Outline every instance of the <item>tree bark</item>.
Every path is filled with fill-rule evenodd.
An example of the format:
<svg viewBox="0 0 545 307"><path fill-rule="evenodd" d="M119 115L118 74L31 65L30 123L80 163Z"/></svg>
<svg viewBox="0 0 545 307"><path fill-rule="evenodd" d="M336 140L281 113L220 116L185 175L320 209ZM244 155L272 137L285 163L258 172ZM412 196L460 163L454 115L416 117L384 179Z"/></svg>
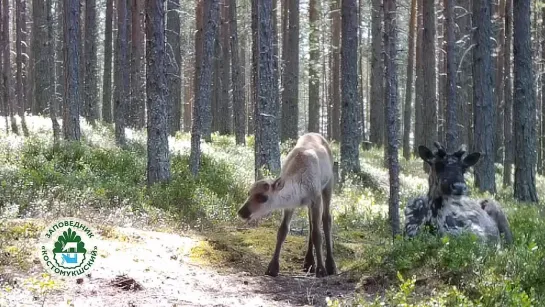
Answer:
<svg viewBox="0 0 545 307"><path fill-rule="evenodd" d="M390 188L389 209L389 214L392 230L393 238L400 233L399 202L399 191L400 187L399 178L398 148L397 121L398 116L397 83L397 68L396 64L397 52L397 5L396 0L384 0L384 20L385 38L384 42L386 54L386 92L388 143L388 160ZM413 0L413 7L415 5Z"/></svg>
<svg viewBox="0 0 545 307"><path fill-rule="evenodd" d="M204 122L205 117L210 117L210 108L205 105L210 106L211 100L212 67L213 63L213 58L215 51L215 42L218 28L217 21L219 18L219 0L202 0L208 4L203 6L208 9L202 11L206 14L205 22L202 28L203 33L202 40L202 52L199 73L198 89L196 93L196 99L193 106L193 124L191 130L191 141L190 168L193 176L197 176L199 171L201 153L200 148L201 137L203 132Z"/></svg>
<svg viewBox="0 0 545 307"><path fill-rule="evenodd" d="M239 49L237 17L237 5L236 0L229 0L229 12L231 55L231 76L233 83L233 104L234 124L235 138L236 144L245 144L246 118L245 93L244 88L244 67L241 63L239 56Z"/></svg>
<svg viewBox="0 0 545 307"><path fill-rule="evenodd" d="M181 45L180 0L169 0L167 3L167 20L166 43L168 58L167 65L168 103L169 133L174 136L180 129L182 94L182 70Z"/></svg>
<svg viewBox="0 0 545 307"><path fill-rule="evenodd" d="M167 102L165 96L167 92L165 50L165 33L164 29L165 17L164 0L147 0L145 14L145 29L147 37L146 44L146 85L148 112L147 139L147 154L148 158L147 167L147 184L150 186L158 182L167 182L170 178L170 161L169 156L168 133Z"/></svg>
<svg viewBox="0 0 545 307"><path fill-rule="evenodd" d="M450 0L444 0L446 36L446 75L446 110L446 145L448 152L454 152L461 145L458 136L457 103L456 80L456 73L457 67L455 50L454 15L454 1Z"/></svg>
<svg viewBox="0 0 545 307"><path fill-rule="evenodd" d="M417 0L417 24L416 55L416 61L415 100L415 111L414 134L413 152L418 155L418 146L422 145L424 144L423 135L424 124L423 119L424 108L423 91L424 80L423 79L423 54L422 50L423 44L423 0Z"/></svg>
<svg viewBox="0 0 545 307"><path fill-rule="evenodd" d="M536 105L535 95L533 85L532 57L530 27L530 0L518 0L513 2L513 26L514 70L514 118L515 150L515 173L514 196L518 201L538 202L535 182L536 164L536 121L535 117Z"/></svg>
<svg viewBox="0 0 545 307"><path fill-rule="evenodd" d="M103 85L102 102L103 100L102 113L102 119L107 123L112 123L113 118L112 113L112 32L113 10L113 4L114 0L106 0L105 32L104 45L104 62Z"/></svg>
<svg viewBox="0 0 545 307"><path fill-rule="evenodd" d="M34 114L43 114L47 107L49 83L49 79L51 71L48 71L47 62L49 61L43 61L50 55L46 54L47 37L46 26L46 20L45 1L41 0L33 0L33 6L32 10L33 14L32 44L31 44L33 59L33 66L34 100L32 104L31 112Z"/></svg>
<svg viewBox="0 0 545 307"><path fill-rule="evenodd" d="M220 30L220 36L222 52L222 57L220 60L220 81L222 85L221 90L221 98L219 102L219 130L220 135L227 135L232 134L231 106L230 91L231 87L230 60L230 37L229 10L230 0L222 0L221 10L222 12L221 16L222 24Z"/></svg>
<svg viewBox="0 0 545 307"><path fill-rule="evenodd" d="M415 33L417 30L417 0L411 0L411 11L409 24L408 43L408 55L407 74L405 98L403 126L403 155L406 160L410 159L412 151L410 147L411 118L412 114L412 110L411 103L412 105L414 67L415 53Z"/></svg>
<svg viewBox="0 0 545 307"><path fill-rule="evenodd" d="M372 51L371 56L371 90L370 113L370 141L378 146L383 146L384 130L384 83L384 66L382 54L382 41L383 37L382 24L382 11L381 0L372 0L371 26L372 36L372 43L371 47Z"/></svg>
<svg viewBox="0 0 545 307"><path fill-rule="evenodd" d="M115 138L118 145L126 145L125 133L126 121L128 108L130 107L130 81L129 70L130 66L129 59L128 28L127 23L128 17L128 13L126 0L118 0L117 4L117 22L118 40L117 42L119 78L118 87L118 97L115 97L114 106Z"/></svg>
<svg viewBox="0 0 545 307"><path fill-rule="evenodd" d="M131 50L130 57L131 61L130 66L130 86L127 101L130 105L130 107L126 109L131 112L124 118L128 119L128 125L137 128L141 128L145 126L145 109L146 99L145 90L146 82L144 76L142 60L144 56L144 32L142 16L143 12L144 1L140 0L131 0L131 16L130 25L127 26L131 31L131 42L130 46ZM168 0L169 5L174 0ZM127 33L127 42L128 40L128 31Z"/></svg>
<svg viewBox="0 0 545 307"><path fill-rule="evenodd" d="M341 144L341 164L342 178L346 178L347 174L360 172L359 155L359 135L357 119L358 90L357 61L357 52L358 48L357 33L357 0L342 0L342 41L341 52L342 68L342 81Z"/></svg>
<svg viewBox="0 0 545 307"><path fill-rule="evenodd" d="M17 109L16 102L12 89L13 80L13 75L11 67L11 58L10 39L11 37L9 20L10 22L9 0L2 0L3 10L3 17L2 21L3 25L3 47L2 45L3 53L3 73L4 95L4 100L7 107L8 112L10 120L11 131L16 134L19 134L17 123L14 116L15 110Z"/></svg>
<svg viewBox="0 0 545 307"><path fill-rule="evenodd" d="M98 118L98 65L97 46L98 32L96 14L96 0L85 0L85 30L84 47L83 51L84 55L84 73L83 77L84 91L84 114L86 114L89 121L93 124Z"/></svg>
<svg viewBox="0 0 545 307"><path fill-rule="evenodd" d="M474 46L471 37L472 37L471 4L471 0L460 0L459 5L462 9L458 21L460 29L460 35L459 40L462 42L460 48L459 80L458 82L460 87L459 98L459 118L465 118L465 120L459 123L459 134L463 143L467 144L470 150L474 150L473 143L473 106L473 86L472 77L473 69L472 52Z"/></svg>
<svg viewBox="0 0 545 307"><path fill-rule="evenodd" d="M505 81L504 92L505 105L504 110L504 145L505 155L504 164L503 183L504 187L508 186L512 184L512 166L514 162L513 133L513 86L511 76L511 66L512 34L512 21L513 11L512 0L506 0L505 11L505 18L504 22L505 26L505 42L504 65L504 83Z"/></svg>
<svg viewBox="0 0 545 307"><path fill-rule="evenodd" d="M422 141L425 146L429 147L433 146L433 142L438 140L437 113L436 81L436 61L435 56L430 56L436 54L435 41L436 41L435 2L432 0L423 0L423 29L422 52L427 54L422 56L423 74L423 113L422 115L423 127L422 131L423 135Z"/></svg>
<svg viewBox="0 0 545 307"><path fill-rule="evenodd" d="M63 65L56 63L58 64L52 66L56 74L60 75L54 77L60 82L53 81L55 89L53 91L54 95L49 98L49 107L50 105L49 115L52 122L53 138L55 146L59 143L61 136L61 129L57 117L61 109L60 106L63 100L65 87L64 82L64 74ZM50 54L57 53L56 58L60 60L64 59L64 53L63 38L64 34L62 28L64 26L62 20L56 20L59 26L55 29L60 33L55 33L52 11L52 0L46 0L46 9L47 39L51 44L49 48ZM58 11L57 18L62 17L63 6L60 0L58 0L55 7Z"/></svg>
<svg viewBox="0 0 545 307"><path fill-rule="evenodd" d="M282 107L282 116L281 139L283 141L290 139L295 140L298 136L298 122L299 112L298 113L299 72L299 0L289 0L289 6L288 29L287 45L282 46L286 50L286 57L284 60L285 67L282 79L283 84Z"/></svg>
<svg viewBox="0 0 545 307"><path fill-rule="evenodd" d="M258 96L256 112L256 124L255 163L256 177L262 177L266 171L278 176L280 170L280 157L278 125L277 115L279 110L278 105L278 91L277 80L274 80L274 52L273 48L274 40L272 18L272 0L258 0L257 8L258 18L258 48L259 52L258 65L257 96Z"/></svg>
<svg viewBox="0 0 545 307"><path fill-rule="evenodd" d="M79 141L81 137L80 124L79 115L80 117L80 76L79 72L80 52L80 16L79 1L64 0L64 42L65 64L65 89L63 115L63 121L64 139L71 141Z"/></svg>
<svg viewBox="0 0 545 307"><path fill-rule="evenodd" d="M309 7L309 44L310 48L309 69L309 103L308 118L309 118L307 130L310 132L319 132L319 122L320 100L320 79L319 75L320 53L320 31L319 26L320 16L319 0L310 0Z"/></svg>
<svg viewBox="0 0 545 307"><path fill-rule="evenodd" d="M16 0L16 65L17 69L16 76L16 86L17 106L17 110L19 115L24 136L29 136L28 129L26 125L25 114L25 100L24 83L26 80L26 69L25 71L22 64L26 62L23 58L24 49L26 49L25 45L27 44L26 37L26 32L25 3L21 0Z"/></svg>
<svg viewBox="0 0 545 307"><path fill-rule="evenodd" d="M341 89L340 74L341 64L340 53L341 45L340 47L341 25L341 0L332 0L332 8L331 13L332 23L332 47L333 49L331 53L332 58L330 62L332 67L331 86L332 86L331 93L332 97L331 104L331 135L332 139L338 142L341 141Z"/></svg>
<svg viewBox="0 0 545 307"><path fill-rule="evenodd" d="M493 97L492 62L491 58L492 50L490 37L492 37L491 20L491 2L487 1L473 1L473 24L478 30L474 31L473 39L475 46L473 50L474 118L474 132L475 150L481 152L481 160L475 167L475 184L482 191L487 191L494 194L496 190L495 181L495 171L494 167L495 149L494 138L495 124L493 102Z"/></svg>

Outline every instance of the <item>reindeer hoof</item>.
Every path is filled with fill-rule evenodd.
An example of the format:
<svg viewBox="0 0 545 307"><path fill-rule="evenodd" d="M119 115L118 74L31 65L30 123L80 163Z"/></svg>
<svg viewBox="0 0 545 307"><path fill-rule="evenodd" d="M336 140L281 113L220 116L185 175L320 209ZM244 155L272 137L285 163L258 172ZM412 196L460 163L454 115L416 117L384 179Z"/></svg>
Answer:
<svg viewBox="0 0 545 307"><path fill-rule="evenodd" d="M306 260L303 267L303 271L309 273L307 272L314 273L315 271L315 263L313 262L306 262Z"/></svg>
<svg viewBox="0 0 545 307"><path fill-rule="evenodd" d="M326 266L327 274L330 275L335 275L337 274L337 270L335 262L332 260L328 261L327 259L326 262Z"/></svg>
<svg viewBox="0 0 545 307"><path fill-rule="evenodd" d="M265 274L266 275L274 277L278 276L279 270L279 263L277 262L270 262L267 270Z"/></svg>
<svg viewBox="0 0 545 307"><path fill-rule="evenodd" d="M326 277L328 275L325 268L322 266L318 266L320 267L317 267L316 273L316 277L319 278Z"/></svg>

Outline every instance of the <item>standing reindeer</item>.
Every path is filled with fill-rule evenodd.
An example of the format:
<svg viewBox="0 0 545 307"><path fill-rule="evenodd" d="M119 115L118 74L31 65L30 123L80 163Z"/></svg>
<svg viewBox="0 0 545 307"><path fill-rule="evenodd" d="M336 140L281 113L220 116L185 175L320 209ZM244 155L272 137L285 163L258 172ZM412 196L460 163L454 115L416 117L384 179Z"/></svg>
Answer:
<svg viewBox="0 0 545 307"><path fill-rule="evenodd" d="M282 245L289 231L291 220L295 209L301 207L308 207L309 222L310 228L308 246L304 262L305 271L315 271L316 277L322 277L336 274L337 270L333 256L332 237L331 233L332 219L330 212L330 206L334 182L333 161L332 152L325 138L316 133L309 133L300 137L295 146L288 154L283 164L280 176L276 179L263 179L254 183L250 189L248 198L243 206L239 209L238 214L242 219L249 221L257 219L276 209L284 209L283 219L277 233L277 240L274 254L265 275L277 276L279 272L279 258ZM326 252L325 267L322 252L322 237L320 228L322 223L325 236ZM317 264L315 263L313 253L313 245L316 252Z"/></svg>
<svg viewBox="0 0 545 307"><path fill-rule="evenodd" d="M486 240L497 241L502 234L507 244L512 244L512 236L507 219L499 204L490 199L478 200L468 197L468 189L464 178L464 174L468 168L476 164L480 158L480 153L475 152L465 156L465 151L463 147L453 153L447 153L443 146L437 142L434 142L438 150L434 153L425 146L419 146L419 156L430 165L429 182L429 189L426 197L419 197L410 201L405 209L405 232L410 237L415 236L425 225L436 229L441 234L459 234L465 231L469 231Z"/></svg>

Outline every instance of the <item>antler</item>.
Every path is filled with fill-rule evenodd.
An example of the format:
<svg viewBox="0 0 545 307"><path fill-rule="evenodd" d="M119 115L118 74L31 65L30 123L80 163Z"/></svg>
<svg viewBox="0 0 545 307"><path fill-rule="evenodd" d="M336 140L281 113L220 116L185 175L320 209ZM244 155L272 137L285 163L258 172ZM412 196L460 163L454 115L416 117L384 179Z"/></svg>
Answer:
<svg viewBox="0 0 545 307"><path fill-rule="evenodd" d="M438 149L436 155L437 155L442 158L447 155L446 149L445 149L443 145L436 141L434 142L434 146Z"/></svg>

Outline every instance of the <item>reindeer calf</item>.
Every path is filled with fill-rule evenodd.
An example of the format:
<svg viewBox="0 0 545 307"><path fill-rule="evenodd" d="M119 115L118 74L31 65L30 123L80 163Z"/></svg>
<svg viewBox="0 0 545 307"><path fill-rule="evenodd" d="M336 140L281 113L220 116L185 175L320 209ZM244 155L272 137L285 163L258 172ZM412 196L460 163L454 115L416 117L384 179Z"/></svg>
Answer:
<svg viewBox="0 0 545 307"><path fill-rule="evenodd" d="M489 199L481 200L472 199L467 194L468 189L464 178L464 174L468 168L476 164L480 157L480 153L473 153L464 157L466 151L461 147L457 152L448 154L441 144L436 142L437 152L433 153L426 146L419 146L419 156L430 165L429 182L429 189L427 197L419 197L411 200L405 209L405 233L409 236L414 236L426 225L434 226L440 234L459 234L465 231L469 231L486 240L497 241L502 233L508 245L512 242L512 236L507 219L499 204Z"/></svg>
<svg viewBox="0 0 545 307"><path fill-rule="evenodd" d="M317 277L336 274L337 269L333 257L332 237L331 233L332 219L330 212L330 206L334 181L332 152L325 138L316 133L309 133L300 137L295 146L288 154L283 164L280 176L276 179L263 179L254 183L250 189L248 198L243 206L239 209L238 214L241 218L248 221L257 219L276 209L284 209L283 219L278 230L275 250L265 275L277 276L279 272L279 258L282 245L289 231L291 220L295 209L301 207L308 207L309 222L310 228L308 246L304 262L305 271L314 270ZM326 252L325 267L322 252L322 237L320 229L322 222L325 236ZM316 252L317 264L315 263L313 253L313 245Z"/></svg>

